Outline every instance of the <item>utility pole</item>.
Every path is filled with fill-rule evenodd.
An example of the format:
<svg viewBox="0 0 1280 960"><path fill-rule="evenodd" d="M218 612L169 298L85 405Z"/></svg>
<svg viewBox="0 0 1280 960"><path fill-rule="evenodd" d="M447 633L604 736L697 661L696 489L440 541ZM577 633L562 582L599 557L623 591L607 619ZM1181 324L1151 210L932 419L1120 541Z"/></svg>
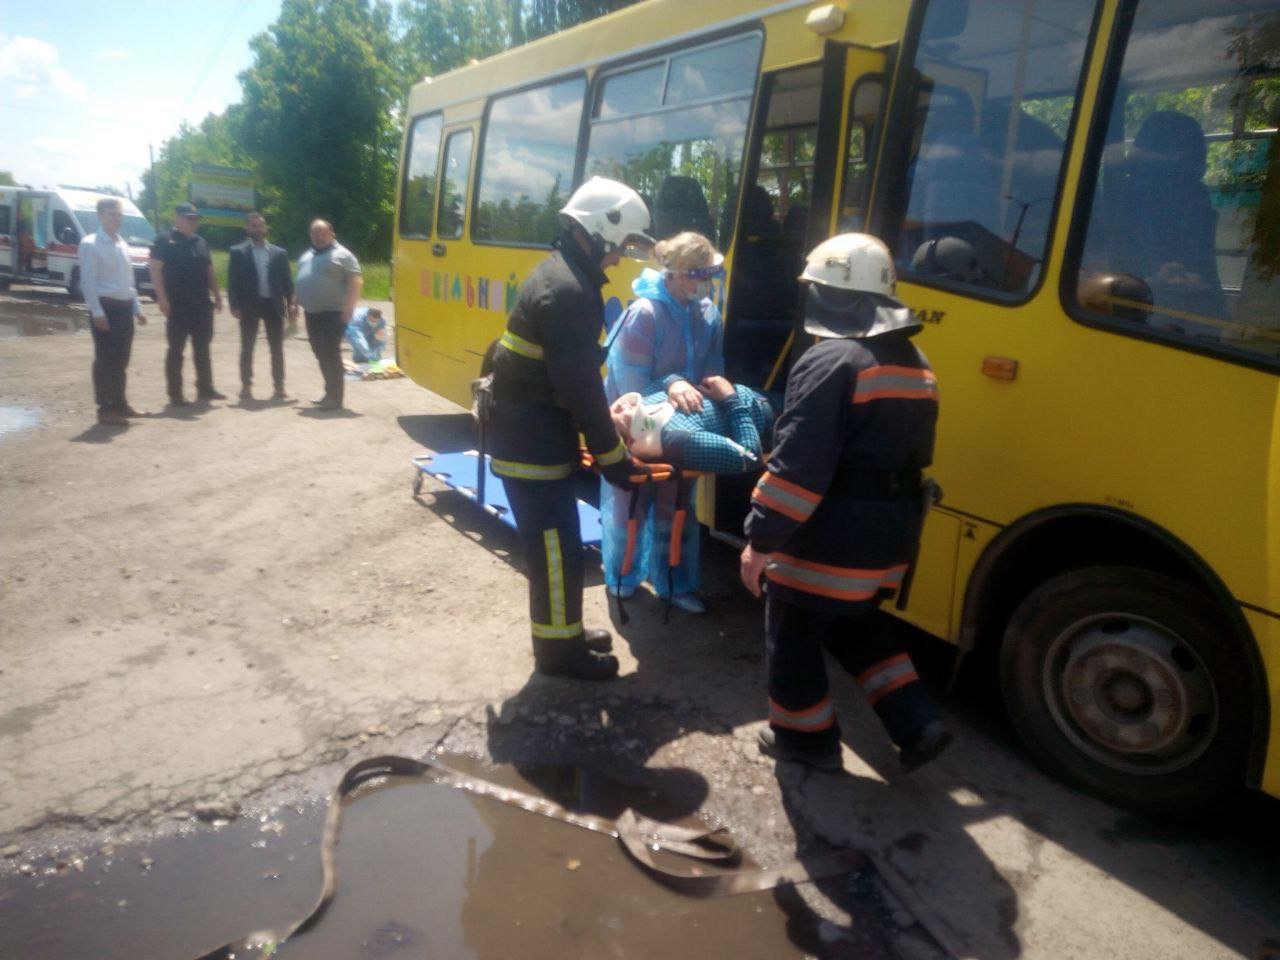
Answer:
<svg viewBox="0 0 1280 960"><path fill-rule="evenodd" d="M160 229L159 202L159 194L155 171L153 147L150 143L148 146L150 175L150 185L152 192L154 228L158 233Z"/></svg>

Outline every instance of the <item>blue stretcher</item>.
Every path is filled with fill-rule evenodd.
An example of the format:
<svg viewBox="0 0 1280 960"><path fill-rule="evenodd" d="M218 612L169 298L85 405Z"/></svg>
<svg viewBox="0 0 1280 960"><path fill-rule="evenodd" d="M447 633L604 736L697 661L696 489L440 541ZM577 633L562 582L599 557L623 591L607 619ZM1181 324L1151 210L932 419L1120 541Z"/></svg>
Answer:
<svg viewBox="0 0 1280 960"><path fill-rule="evenodd" d="M424 475L428 475L450 487L476 503L485 511L513 529L517 526L501 478L493 474L488 454L483 460L483 485L479 472L480 456L477 450L451 453L439 453L428 450L410 459L415 469L413 492L415 497L421 493ZM599 546L602 536L599 509L579 499L577 505L581 538L584 545Z"/></svg>

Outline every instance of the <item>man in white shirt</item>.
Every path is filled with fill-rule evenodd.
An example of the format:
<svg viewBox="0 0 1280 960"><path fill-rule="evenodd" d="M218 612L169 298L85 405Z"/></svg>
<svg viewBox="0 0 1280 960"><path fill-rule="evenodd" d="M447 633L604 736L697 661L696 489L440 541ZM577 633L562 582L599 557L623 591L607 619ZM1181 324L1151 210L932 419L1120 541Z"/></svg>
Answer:
<svg viewBox="0 0 1280 960"><path fill-rule="evenodd" d="M92 373L99 424L119 426L127 425L129 418L146 416L130 406L126 399L126 375L136 323L145 324L138 297L127 244L119 232L124 219L120 200L105 196L96 203L99 230L83 239L78 248L81 285L85 301L91 315L91 328L95 349Z"/></svg>

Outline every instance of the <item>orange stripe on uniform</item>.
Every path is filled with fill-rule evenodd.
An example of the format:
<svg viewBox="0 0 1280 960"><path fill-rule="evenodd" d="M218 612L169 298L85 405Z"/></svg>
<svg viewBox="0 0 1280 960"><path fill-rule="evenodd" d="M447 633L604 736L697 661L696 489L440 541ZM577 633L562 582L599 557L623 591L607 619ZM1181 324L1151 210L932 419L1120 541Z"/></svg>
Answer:
<svg viewBox="0 0 1280 960"><path fill-rule="evenodd" d="M937 400L937 378L931 369L904 366L885 365L871 368L859 373L851 403L860 404L882 399Z"/></svg>
<svg viewBox="0 0 1280 960"><path fill-rule="evenodd" d="M822 499L821 495L781 478L772 472L766 472L758 482L752 493L752 500L793 520L800 522L808 520Z"/></svg>
<svg viewBox="0 0 1280 960"><path fill-rule="evenodd" d="M828 695L811 707L801 710L789 710L770 698L769 703L769 721L771 725L802 732L813 732L828 729L834 724L835 717L833 703Z"/></svg>
<svg viewBox="0 0 1280 960"><path fill-rule="evenodd" d="M857 676L856 680L867 696L869 703L873 704L889 694L919 679L908 654L901 653L880 662Z"/></svg>
<svg viewBox="0 0 1280 960"><path fill-rule="evenodd" d="M881 589L895 589L900 585L906 569L905 563L881 569L859 569L817 563L774 552L766 569L768 580L806 593L846 601L861 601L871 599Z"/></svg>

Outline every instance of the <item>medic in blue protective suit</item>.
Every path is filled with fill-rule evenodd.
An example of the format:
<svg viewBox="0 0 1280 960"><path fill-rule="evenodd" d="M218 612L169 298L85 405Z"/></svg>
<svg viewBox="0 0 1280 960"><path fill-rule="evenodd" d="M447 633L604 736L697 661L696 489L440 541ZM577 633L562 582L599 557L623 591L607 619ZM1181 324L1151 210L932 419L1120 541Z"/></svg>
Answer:
<svg viewBox="0 0 1280 960"><path fill-rule="evenodd" d="M682 413L701 411L705 397L700 385L705 377L724 374L722 327L718 310L710 299L713 279L723 275L723 258L703 235L687 231L658 243L654 254L662 269L646 268L632 286L637 297L620 318L611 337L606 362L605 390L610 403L632 391L647 396L661 391ZM669 568L667 545L673 525L677 501L690 502L694 481L682 480L682 491L673 482L642 491L641 522L632 572L624 576L622 571L629 507L628 499L603 484L601 489L602 553L605 583L610 592L625 598L631 596L640 582L648 578L658 595L691 614L706 612L698 593L700 528L695 522L685 525L678 567Z"/></svg>

